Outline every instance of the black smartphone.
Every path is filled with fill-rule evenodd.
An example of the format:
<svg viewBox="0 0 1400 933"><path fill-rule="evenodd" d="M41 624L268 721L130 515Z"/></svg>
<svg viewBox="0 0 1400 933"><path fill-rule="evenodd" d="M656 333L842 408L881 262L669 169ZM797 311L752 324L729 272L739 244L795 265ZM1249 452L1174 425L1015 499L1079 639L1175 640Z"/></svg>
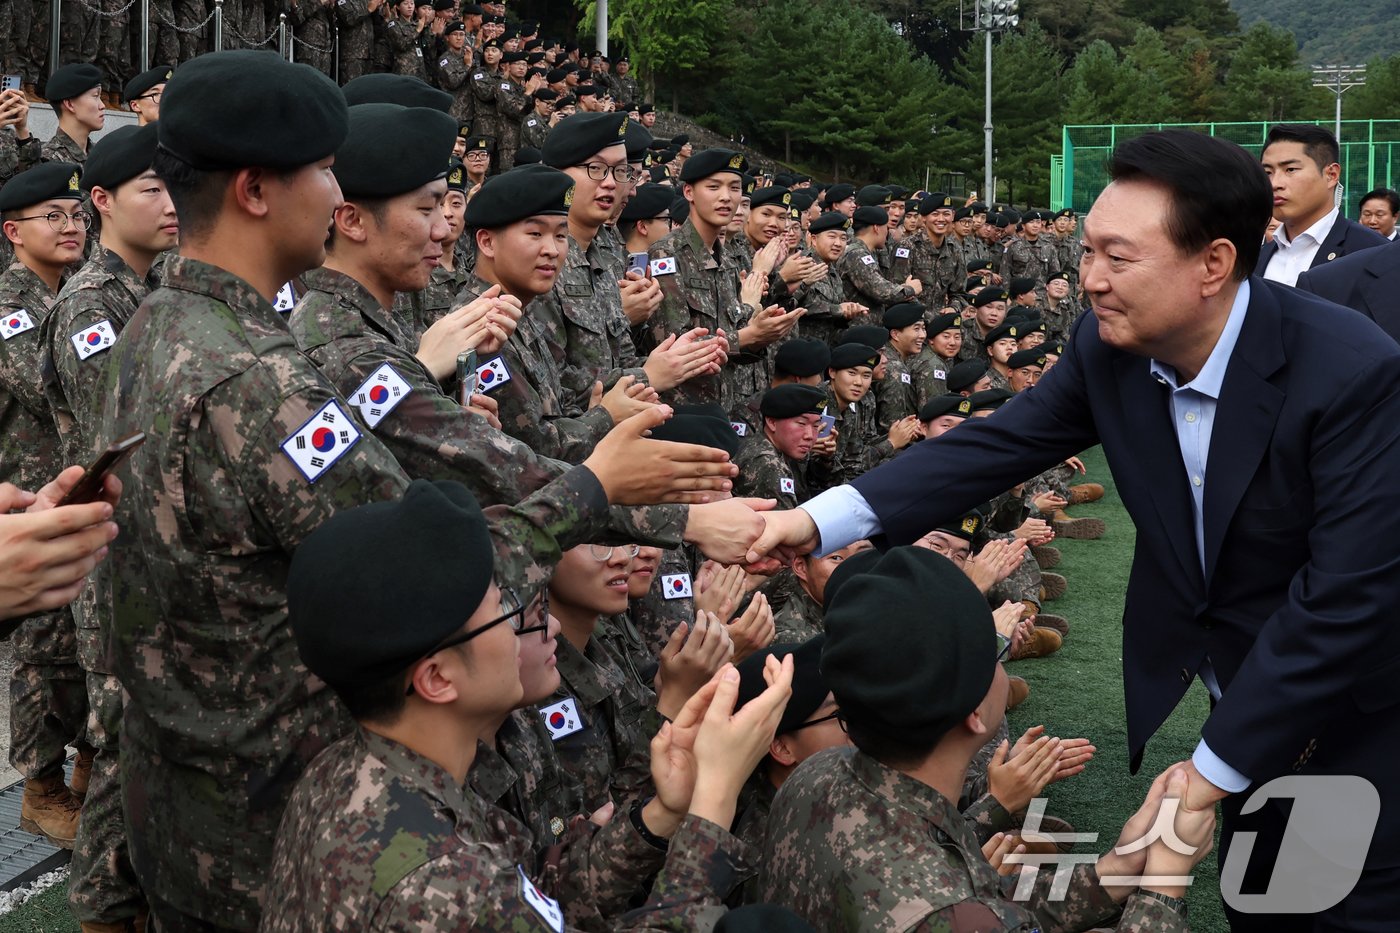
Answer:
<svg viewBox="0 0 1400 933"><path fill-rule="evenodd" d="M78 482L59 502L59 506L91 503L101 497L105 480L146 438L145 432L136 432L111 444L86 470Z"/></svg>
<svg viewBox="0 0 1400 933"><path fill-rule="evenodd" d="M457 358L457 371L460 389L460 404L468 407L472 395L476 394L479 383L478 364L478 358L475 349L469 349L459 354Z"/></svg>

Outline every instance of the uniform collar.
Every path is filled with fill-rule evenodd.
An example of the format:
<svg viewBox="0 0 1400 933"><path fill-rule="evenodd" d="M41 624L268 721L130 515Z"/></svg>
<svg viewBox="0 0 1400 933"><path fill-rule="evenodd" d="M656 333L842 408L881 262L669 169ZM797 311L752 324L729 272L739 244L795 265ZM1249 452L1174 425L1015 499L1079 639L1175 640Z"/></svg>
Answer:
<svg viewBox="0 0 1400 933"><path fill-rule="evenodd" d="M438 763L406 746L384 736L365 729L358 726L355 741L365 754L381 760L387 769L403 777L421 789L454 815L458 823L472 811L470 793L462 786Z"/></svg>

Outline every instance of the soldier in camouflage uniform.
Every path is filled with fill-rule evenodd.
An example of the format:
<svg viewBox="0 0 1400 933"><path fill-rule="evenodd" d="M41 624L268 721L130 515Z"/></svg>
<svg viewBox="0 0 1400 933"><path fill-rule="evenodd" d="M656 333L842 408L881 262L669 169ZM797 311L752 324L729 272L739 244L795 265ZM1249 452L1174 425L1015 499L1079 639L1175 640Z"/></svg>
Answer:
<svg viewBox="0 0 1400 933"><path fill-rule="evenodd" d="M986 359L984 341L987 335L1005 321L1007 314L1007 292L1002 286L988 286L979 290L972 302L972 314L963 313L962 320L963 339L959 355L962 360Z"/></svg>
<svg viewBox="0 0 1400 933"><path fill-rule="evenodd" d="M335 14L336 0L289 0L288 25L293 32L295 57L297 61L310 65L330 77L334 78L334 30L332 18Z"/></svg>
<svg viewBox="0 0 1400 933"><path fill-rule="evenodd" d="M876 422L876 405L865 403L876 367L880 365L880 351L862 344L844 344L833 348L831 366L831 393L826 412L836 418L834 429L837 439L835 453L830 457L814 457L809 464L809 481L813 493L849 482L890 457L917 438L917 421L913 415L896 423L886 432L880 431Z"/></svg>
<svg viewBox="0 0 1400 933"><path fill-rule="evenodd" d="M809 498L805 473L806 460L822 425L821 417L826 401L826 392L819 388L798 383L788 383L770 389L763 395L760 407L763 429L747 440L738 458L739 474L735 487L735 495L778 499L778 508L795 508Z"/></svg>
<svg viewBox="0 0 1400 933"><path fill-rule="evenodd" d="M869 308L859 302L846 300L844 283L837 264L845 251L852 226L851 219L839 211L830 211L813 220L809 228L809 240L812 257L826 265L826 276L813 283L804 282L796 288L793 301L806 309L801 328L801 334L834 343L849 324L867 323Z"/></svg>
<svg viewBox="0 0 1400 933"><path fill-rule="evenodd" d="M1073 285L1070 273L1063 269L1050 276L1046 283L1047 303L1043 315L1050 337L1057 339L1066 339L1080 313L1080 308L1072 293Z"/></svg>
<svg viewBox="0 0 1400 933"><path fill-rule="evenodd" d="M43 144L41 157L44 162L61 162L81 164L85 161L90 147L89 136L103 128L105 113L101 92L104 76L100 70L89 64L64 65L50 76L46 85L47 95L58 115L58 128L53 136Z"/></svg>
<svg viewBox="0 0 1400 933"><path fill-rule="evenodd" d="M532 109L526 116L521 124L520 146L542 150L546 140L551 131L550 120L553 108L553 101L558 99L559 93L548 87L543 87L532 93Z"/></svg>
<svg viewBox="0 0 1400 933"><path fill-rule="evenodd" d="M884 345L885 375L873 388L877 403L876 423L880 430L888 432L893 424L915 414L928 399L925 381L915 378L913 364L925 347L927 336L923 306L909 302L892 306L886 312L885 326L889 333L889 341Z"/></svg>
<svg viewBox="0 0 1400 933"><path fill-rule="evenodd" d="M1043 301L1044 295L1044 283L1050 275L1059 270L1059 262L1053 237L1043 237L1043 225L1049 213L1033 210L1024 215L1021 236L1013 238L1007 245L1000 271L1004 281L1009 282L1014 278L1033 279L1037 284L1036 293Z"/></svg>
<svg viewBox="0 0 1400 933"><path fill-rule="evenodd" d="M532 92L544 86L542 77L536 76L525 79L527 53L519 51L503 53L501 72L495 87L495 102L499 130L497 151L499 171L507 171L515 165L515 154L521 144L521 123L533 108Z"/></svg>
<svg viewBox="0 0 1400 933"><path fill-rule="evenodd" d="M924 399L924 403L947 392L948 373L958 362L963 339L962 326L964 319L954 311L936 316L926 325L927 341L923 349L912 361L910 371L917 385L916 393Z"/></svg>
<svg viewBox="0 0 1400 933"><path fill-rule="evenodd" d="M862 207L857 209L853 222L853 234L836 266L843 283L843 293L846 300L863 304L872 310L871 316L877 320L884 309L891 305L914 298L922 291L922 283L910 275L896 285L886 276L884 265L890 255L886 249L889 219L886 211L879 207Z"/></svg>
<svg viewBox="0 0 1400 933"><path fill-rule="evenodd" d="M462 126L462 136L469 134L474 116L476 99L471 86L471 80L474 52L466 41L467 35L465 27L461 21L455 21L445 26L444 39L445 46L437 60L435 71L435 82L439 88L451 94L453 99L449 112Z"/></svg>
<svg viewBox="0 0 1400 933"><path fill-rule="evenodd" d="M1205 853L1215 817L1208 808L1177 816L1176 827L1192 848L1182 856L1159 841L1126 855L1111 850L1094 866L1075 864L1064 899L1049 896L1054 872L1041 870L1028 900L1011 900L967 819L955 809L963 771L1004 714L1007 689L989 612L981 594L949 560L918 548L897 548L873 561L845 581L826 612L827 636L820 665L856 748L820 752L786 782L772 809L759 882L762 899L791 908L823 930L887 929L895 924L968 933L975 930L1087 929L1110 922L1125 908L1118 930L1186 931L1184 908L1179 889L1148 886L1144 891L1100 886L1101 875L1187 874ZM1135 842L1150 829L1168 781L1164 775L1138 814L1125 827L1121 842ZM911 632L901 622L931 602L942 607L936 623ZM1176 795L1185 792L1185 777L1178 774L1170 784ZM1029 754L1051 756L1050 745L1042 744Z"/></svg>
<svg viewBox="0 0 1400 933"><path fill-rule="evenodd" d="M636 108L641 101L641 93L635 77L630 74L630 60L626 55L618 57L615 66L615 72L611 78L612 95L617 105L616 110L625 113Z"/></svg>
<svg viewBox="0 0 1400 933"><path fill-rule="evenodd" d="M1071 295L1075 292L1079 283L1079 270L1083 254L1083 242L1075 233L1076 219L1073 209L1066 208L1052 215L1052 232L1058 270L1068 276Z"/></svg>
<svg viewBox="0 0 1400 933"><path fill-rule="evenodd" d="M428 80L421 42L427 23L420 11L432 12L430 5L420 4L415 6L414 0L399 0L395 7L395 14L387 21L383 34L391 52L394 73Z"/></svg>
<svg viewBox="0 0 1400 933"><path fill-rule="evenodd" d="M809 554L794 558L791 567L795 584L788 600L774 615L776 633L775 643L802 644L824 632L823 613L827 581L838 566L855 554L873 547L869 541L862 540L820 557Z"/></svg>
<svg viewBox="0 0 1400 933"><path fill-rule="evenodd" d="M946 306L951 295L958 290L963 279L965 260L951 231L954 215L951 197L942 193L935 193L921 200L918 208L923 225L911 244L911 273L923 283L922 301L928 308L940 308Z"/></svg>
<svg viewBox="0 0 1400 933"><path fill-rule="evenodd" d="M375 36L376 22L380 17L380 9L387 0L336 0L335 13L339 31L339 83L343 85L370 72Z"/></svg>
<svg viewBox="0 0 1400 933"><path fill-rule="evenodd" d="M427 288L411 291L397 291L393 311L398 321L412 331L413 341L419 342L430 327L452 310L455 298L468 279L471 270L462 267L456 247L464 232L465 210L466 173L462 162L454 157L449 163L446 177L447 189L442 202L443 218L448 231L447 238L442 243L442 255L432 269Z"/></svg>
<svg viewBox="0 0 1400 933"><path fill-rule="evenodd" d="M29 103L22 91L15 90L0 91L0 188L17 174L35 166L41 161L41 145L38 139L30 133L28 126ZM0 265L8 268L13 258L13 249L8 239L0 236Z"/></svg>
<svg viewBox="0 0 1400 933"><path fill-rule="evenodd" d="M155 125L115 129L96 144L81 181L99 213L109 218L122 215L122 222L103 224L101 240L88 262L66 283L43 327L41 354L46 392L67 462L84 462L114 438L98 437L95 430L107 352L157 282L150 271L157 256L177 244L178 224L172 202L149 167L157 146ZM121 688L106 652L111 630L111 581L103 567L94 573L74 606L79 664L84 672L90 713L86 737L96 750L74 849L69 888L70 909L82 923L125 923L144 911L144 901L127 852L122 814L118 751L123 702ZM146 193L157 188L158 198Z"/></svg>
<svg viewBox="0 0 1400 933"><path fill-rule="evenodd" d="M0 278L0 422L4 438L0 464L0 480L25 489L38 489L66 465L41 375L41 335L66 266L80 259L85 241L86 218L69 216L80 212L79 170L75 164L47 163L15 176L0 192L0 210L5 214L4 233L14 246L15 260ZM26 778L19 825L26 831L45 835L55 845L72 849L78 826L78 804L87 787L93 751L84 738L88 710L83 672L78 665L75 623L69 606L27 617L11 637L16 663L10 682L10 764ZM73 794L64 783L65 745L77 743L83 755L81 774L75 773ZM51 212L62 219L55 225L46 218Z"/></svg>
<svg viewBox="0 0 1400 933"><path fill-rule="evenodd" d="M503 53L499 45L493 42L486 45L481 52L480 59L470 78L470 85L475 98L475 108L473 134L491 137L494 141L500 137L500 118L497 111L496 94L497 85L501 81L500 66Z"/></svg>

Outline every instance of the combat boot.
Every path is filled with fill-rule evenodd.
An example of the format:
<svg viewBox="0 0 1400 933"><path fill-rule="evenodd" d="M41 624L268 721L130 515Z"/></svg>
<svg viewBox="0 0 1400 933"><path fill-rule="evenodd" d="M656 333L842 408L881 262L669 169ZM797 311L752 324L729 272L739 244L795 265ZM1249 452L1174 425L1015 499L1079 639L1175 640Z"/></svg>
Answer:
<svg viewBox="0 0 1400 933"><path fill-rule="evenodd" d="M71 850L74 844L81 806L68 789L61 772L51 776L26 780L23 794L20 821L20 828L25 831L46 837L55 846Z"/></svg>
<svg viewBox="0 0 1400 933"><path fill-rule="evenodd" d="M1061 561L1061 553L1057 548L1048 545L1030 547L1031 554L1043 572L1058 565Z"/></svg>
<svg viewBox="0 0 1400 933"><path fill-rule="evenodd" d="M1093 483L1086 483L1069 487L1069 505L1083 504L1100 500L1104 494L1104 489L1101 484Z"/></svg>
<svg viewBox="0 0 1400 933"><path fill-rule="evenodd" d="M73 772L69 783L69 787L73 795L80 803L85 800L89 785L91 772L96 750L88 746L80 746L75 762Z"/></svg>
<svg viewBox="0 0 1400 933"><path fill-rule="evenodd" d="M1079 540L1095 540L1101 538L1106 530L1106 525L1102 519L1094 518L1076 518L1060 509L1052 514L1052 526L1057 537Z"/></svg>
<svg viewBox="0 0 1400 933"><path fill-rule="evenodd" d="M1031 635L1022 641L1018 648L1012 650L1011 659L1016 660L1044 657L1054 653L1061 647L1062 641L1060 634L1051 628L1037 626L1033 630Z"/></svg>
<svg viewBox="0 0 1400 933"><path fill-rule="evenodd" d="M1067 591L1067 581L1064 576L1053 573L1042 573L1041 592L1042 602L1055 600L1064 596Z"/></svg>
<svg viewBox="0 0 1400 933"><path fill-rule="evenodd" d="M1028 698L1030 691L1028 684L1024 679L1015 675L1008 675L1008 686L1007 711L1012 711L1020 705Z"/></svg>

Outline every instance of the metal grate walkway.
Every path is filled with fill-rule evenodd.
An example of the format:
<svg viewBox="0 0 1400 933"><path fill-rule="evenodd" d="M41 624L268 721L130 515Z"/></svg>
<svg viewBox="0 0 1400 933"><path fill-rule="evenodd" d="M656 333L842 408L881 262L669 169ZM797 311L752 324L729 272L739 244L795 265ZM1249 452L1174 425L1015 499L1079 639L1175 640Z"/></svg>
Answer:
<svg viewBox="0 0 1400 933"><path fill-rule="evenodd" d="M44 837L32 834L20 829L19 824L24 781L20 780L0 791L0 891L10 891L28 884L35 879L66 864L72 855L70 851L53 846ZM65 766L66 776L71 777L74 760L70 757Z"/></svg>

